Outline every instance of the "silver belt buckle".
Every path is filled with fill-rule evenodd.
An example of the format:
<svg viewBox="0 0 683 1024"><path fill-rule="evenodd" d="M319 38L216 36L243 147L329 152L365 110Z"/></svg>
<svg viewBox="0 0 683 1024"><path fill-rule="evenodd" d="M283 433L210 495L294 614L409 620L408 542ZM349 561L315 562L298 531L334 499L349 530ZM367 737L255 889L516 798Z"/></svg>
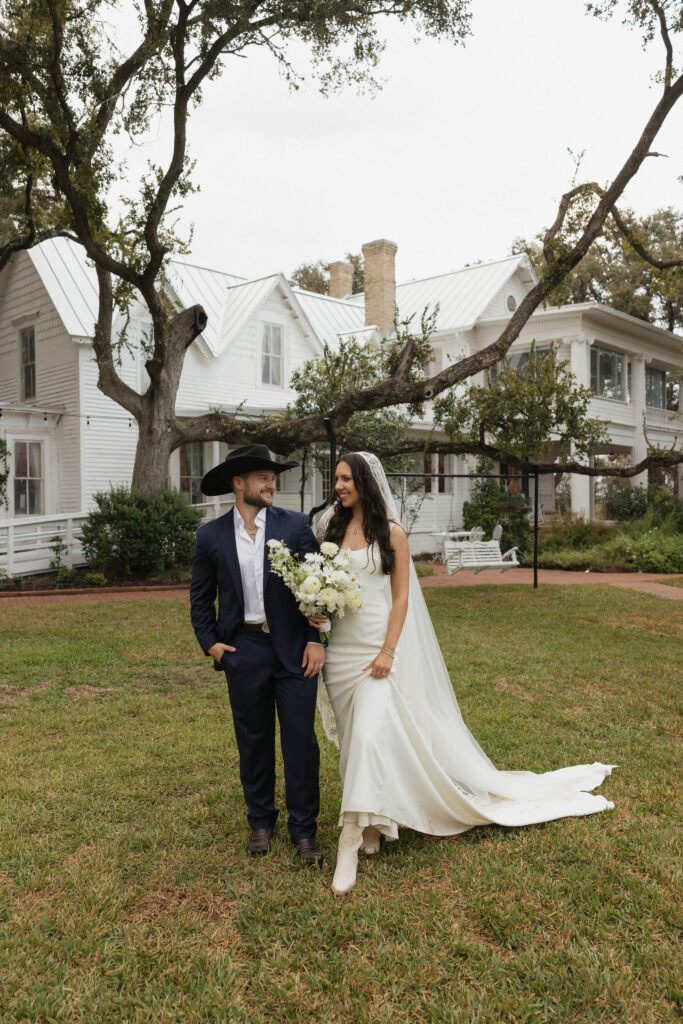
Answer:
<svg viewBox="0 0 683 1024"><path fill-rule="evenodd" d="M263 622L261 625L261 629L263 633L268 634L270 634L270 629L267 622Z"/></svg>

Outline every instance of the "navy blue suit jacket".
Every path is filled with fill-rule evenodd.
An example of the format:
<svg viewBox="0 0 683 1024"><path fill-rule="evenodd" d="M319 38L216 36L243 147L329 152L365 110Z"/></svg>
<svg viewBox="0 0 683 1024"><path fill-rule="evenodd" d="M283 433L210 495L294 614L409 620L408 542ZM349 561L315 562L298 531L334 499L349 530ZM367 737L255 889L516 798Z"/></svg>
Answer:
<svg viewBox="0 0 683 1024"><path fill-rule="evenodd" d="M244 618L244 599L235 539L233 510L201 526L197 531L190 594L192 624L198 641L205 654L217 641L237 646L235 635ZM264 604L274 650L287 671L294 675L301 675L303 650L308 642L320 643L319 631L310 626L298 607L295 599L282 580L270 572L267 541L271 539L281 540L296 554L302 557L309 552L317 552L319 548L306 515L271 505L266 512L264 556ZM221 667L214 662L215 669L229 668L230 656L227 652ZM214 605L218 596L218 611Z"/></svg>

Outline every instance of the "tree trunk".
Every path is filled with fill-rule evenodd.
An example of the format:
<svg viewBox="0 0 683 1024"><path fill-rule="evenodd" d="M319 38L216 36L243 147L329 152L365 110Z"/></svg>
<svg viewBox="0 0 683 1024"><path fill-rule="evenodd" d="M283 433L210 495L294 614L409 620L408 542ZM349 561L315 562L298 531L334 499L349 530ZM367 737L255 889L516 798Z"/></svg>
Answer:
<svg viewBox="0 0 683 1024"><path fill-rule="evenodd" d="M142 397L142 410L138 420L139 435L133 472L132 487L148 493L157 491L168 485L168 464L171 452L183 442L183 434L179 431L175 413L175 404L186 351L207 324L207 315L201 306L195 306L181 312L170 321L164 333L165 337L155 339L155 351L147 366L151 381L148 391Z"/></svg>
<svg viewBox="0 0 683 1024"><path fill-rule="evenodd" d="M165 396L157 394L146 396L142 418L138 424L139 432L131 488L152 494L168 485L168 465L170 456L176 445L175 419L173 410L175 394Z"/></svg>

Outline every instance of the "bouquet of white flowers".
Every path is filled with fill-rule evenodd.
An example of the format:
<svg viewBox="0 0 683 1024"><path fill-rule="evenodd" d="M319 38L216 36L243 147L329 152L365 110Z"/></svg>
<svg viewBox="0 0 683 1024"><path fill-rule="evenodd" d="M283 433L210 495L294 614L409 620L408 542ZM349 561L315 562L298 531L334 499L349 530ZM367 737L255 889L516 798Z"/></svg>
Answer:
<svg viewBox="0 0 683 1024"><path fill-rule="evenodd" d="M297 600L299 609L306 617L323 614L328 617L333 614L341 618L347 608L354 610L362 607L361 586L356 576L348 570L349 554L333 542L323 542L319 553L307 553L302 561L281 541L272 539L267 542L269 549L269 560L271 571L281 578ZM322 639L327 639L332 624L323 623L324 631L320 634Z"/></svg>

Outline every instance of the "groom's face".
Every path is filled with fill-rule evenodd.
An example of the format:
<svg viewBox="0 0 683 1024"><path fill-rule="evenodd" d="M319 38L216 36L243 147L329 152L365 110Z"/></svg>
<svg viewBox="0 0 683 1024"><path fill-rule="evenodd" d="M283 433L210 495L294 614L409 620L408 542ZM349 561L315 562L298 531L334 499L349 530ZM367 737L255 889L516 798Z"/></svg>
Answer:
<svg viewBox="0 0 683 1024"><path fill-rule="evenodd" d="M258 470L234 478L235 494L241 496L243 503L260 508L272 506L275 490L275 475L272 471Z"/></svg>

